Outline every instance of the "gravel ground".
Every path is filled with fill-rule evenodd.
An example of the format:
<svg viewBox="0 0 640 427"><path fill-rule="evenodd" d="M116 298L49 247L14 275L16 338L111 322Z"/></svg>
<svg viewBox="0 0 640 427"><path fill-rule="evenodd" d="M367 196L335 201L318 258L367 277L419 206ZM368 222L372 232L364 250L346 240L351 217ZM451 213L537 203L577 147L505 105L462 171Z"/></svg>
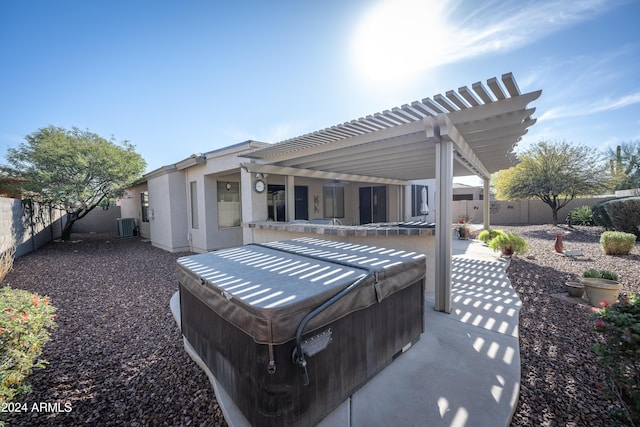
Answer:
<svg viewBox="0 0 640 427"><path fill-rule="evenodd" d="M30 409L33 403L60 403L62 413L33 412L10 414L8 425L131 425L191 425L226 426L206 375L190 360L183 348L180 334L167 303L177 288L175 259L184 254L172 254L156 248L138 238L120 239L111 234L76 234L73 242L54 243L16 260L13 268L3 283L49 296L59 315L58 327L42 355L51 364L44 370L38 370L29 378L34 391L23 399ZM520 316L520 336L522 380L520 397L511 426L611 426L616 421L611 414L619 407L616 400L606 400L602 370L590 346L598 340L588 308L557 299L552 294L564 292L564 281L578 278L587 267L617 271L626 291L640 291L640 248L637 244L630 256L620 257L604 256L598 244L600 228L578 228L565 238L565 249L580 249L584 255L574 259L553 253L553 238L545 233L551 226L499 227L518 232L532 246L527 256L512 259L508 274L523 303ZM71 412L64 412L64 403L71 403Z"/></svg>
<svg viewBox="0 0 640 427"><path fill-rule="evenodd" d="M54 425L65 426L78 425L123 426L161 425L180 426L226 426L208 378L184 351L180 332L169 309L169 299L177 289L176 259L183 254L171 254L137 238L121 239L111 234L75 234L72 243L53 242L32 253L17 259L3 283L49 296L53 305L58 309L58 325L42 356L50 363L45 370L36 370L30 379L34 391L23 399L30 409L34 403L59 403L63 412L65 403L71 403L71 411L56 413L33 412L12 414L8 421L10 426Z"/></svg>
<svg viewBox="0 0 640 427"><path fill-rule="evenodd" d="M605 269L617 272L624 287L622 292L640 291L640 247L638 243L629 256L605 256L599 245L599 237L603 229L592 227L578 227L564 238L565 250L581 249L583 256L567 257L555 253L553 247L554 238L545 233L553 227L548 226L496 227L504 230L517 232L529 243L530 249L526 256L513 258L507 272L512 284L522 301L520 316L521 389L519 401L512 422L512 426L607 426L620 425L613 415L619 408L619 404L615 399L607 400L606 381L597 357L589 348L600 339L594 331L594 321L591 317L591 309L556 298L552 294L565 293L564 281L578 279L587 268Z"/></svg>

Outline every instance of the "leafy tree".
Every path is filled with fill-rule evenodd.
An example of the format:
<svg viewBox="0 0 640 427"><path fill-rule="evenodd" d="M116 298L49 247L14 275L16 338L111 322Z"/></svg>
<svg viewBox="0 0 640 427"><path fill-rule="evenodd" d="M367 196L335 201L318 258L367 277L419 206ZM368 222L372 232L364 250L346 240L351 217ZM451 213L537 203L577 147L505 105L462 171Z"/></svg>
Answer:
<svg viewBox="0 0 640 427"><path fill-rule="evenodd" d="M69 240L73 223L85 216L103 201L120 195L124 188L140 177L147 164L140 155L134 151L135 147L126 141L118 144L113 139L107 140L94 133L74 127L70 130L58 127L50 126L29 134L18 148L9 148L6 157L9 165L0 168L10 182L19 183L19 193L24 197L67 212L67 217L61 238Z"/></svg>
<svg viewBox="0 0 640 427"><path fill-rule="evenodd" d="M629 142L623 142L614 149L609 148L606 155L610 163L611 172L616 182L616 190L636 188L640 188L640 140L636 140Z"/></svg>
<svg viewBox="0 0 640 427"><path fill-rule="evenodd" d="M541 141L519 155L521 162L512 168L494 174L493 183L498 199L509 200L517 200L533 198L538 198L552 208L552 218L554 226L558 224L558 211L577 196L596 194L608 188L610 184L610 175L607 170L607 166L597 149L581 145L575 145L571 143L554 141Z"/></svg>

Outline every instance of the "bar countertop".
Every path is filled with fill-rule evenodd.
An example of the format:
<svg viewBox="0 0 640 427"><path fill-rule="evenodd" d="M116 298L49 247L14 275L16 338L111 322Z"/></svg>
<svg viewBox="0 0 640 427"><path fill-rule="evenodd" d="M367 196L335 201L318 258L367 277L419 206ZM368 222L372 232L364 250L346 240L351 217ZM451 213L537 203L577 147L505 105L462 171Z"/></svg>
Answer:
<svg viewBox="0 0 640 427"><path fill-rule="evenodd" d="M262 221L258 222L242 223L243 227L265 230L296 232L345 237L354 236L435 236L435 224L416 221L410 222L381 223L361 225L333 225L326 221L326 223L315 223L302 221L290 222Z"/></svg>

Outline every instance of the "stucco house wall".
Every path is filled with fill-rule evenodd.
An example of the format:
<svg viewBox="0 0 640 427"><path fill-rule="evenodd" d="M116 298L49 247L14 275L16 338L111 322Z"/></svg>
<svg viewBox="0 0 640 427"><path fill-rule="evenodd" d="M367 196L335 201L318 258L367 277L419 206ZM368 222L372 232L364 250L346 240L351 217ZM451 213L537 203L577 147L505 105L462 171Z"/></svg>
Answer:
<svg viewBox="0 0 640 427"><path fill-rule="evenodd" d="M140 236L146 238L150 238L150 224L151 218L147 221L143 221L142 214L142 209L141 196L143 192L148 192L148 185L147 180L137 185L130 187L126 190L125 195L117 202L120 208L120 218L135 218L137 227L138 225ZM148 216L150 216L150 212L148 210ZM148 203L152 203L150 199Z"/></svg>
<svg viewBox="0 0 640 427"><path fill-rule="evenodd" d="M185 187L185 175L183 171L170 171L154 177L148 180L150 204L149 208L151 241L153 245L171 252L189 251L190 247L185 225L187 221L187 197Z"/></svg>

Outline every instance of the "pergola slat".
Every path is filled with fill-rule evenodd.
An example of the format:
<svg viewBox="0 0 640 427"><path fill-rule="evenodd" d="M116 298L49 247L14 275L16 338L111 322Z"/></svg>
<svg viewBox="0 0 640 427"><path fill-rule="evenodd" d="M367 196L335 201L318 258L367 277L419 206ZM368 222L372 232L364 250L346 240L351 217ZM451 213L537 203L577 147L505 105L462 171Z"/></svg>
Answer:
<svg viewBox="0 0 640 427"><path fill-rule="evenodd" d="M393 125L385 121L379 119L379 118L372 115L368 115L370 116L366 116L366 120L372 123L375 123L382 128L387 128Z"/></svg>
<svg viewBox="0 0 640 427"><path fill-rule="evenodd" d="M438 114L446 113L447 111L446 109L435 102L430 98L423 98L422 103L426 106L430 108Z"/></svg>
<svg viewBox="0 0 640 427"><path fill-rule="evenodd" d="M416 118L417 120L421 120L426 116L411 106L407 104L405 104L401 106L402 110Z"/></svg>
<svg viewBox="0 0 640 427"><path fill-rule="evenodd" d="M424 104L418 101L415 101L411 103L411 107L418 111L422 113L427 117L431 117L436 115L440 113L433 110Z"/></svg>
<svg viewBox="0 0 640 427"><path fill-rule="evenodd" d="M458 108L457 108L447 99L440 94L438 94L434 96L435 103L436 102L444 108L449 112L459 111L458 110Z"/></svg>
<svg viewBox="0 0 640 427"><path fill-rule="evenodd" d="M381 113L375 113L374 116L377 119L388 124L390 125L388 126L396 126L399 124L394 120L392 120L386 117Z"/></svg>
<svg viewBox="0 0 640 427"><path fill-rule="evenodd" d="M472 84L472 88L484 103L487 104L494 102L493 100L481 82L477 82Z"/></svg>
<svg viewBox="0 0 640 427"><path fill-rule="evenodd" d="M521 94L520 90L518 86L512 73L507 73L502 75L502 80L508 92L511 97L517 96Z"/></svg>
<svg viewBox="0 0 640 427"><path fill-rule="evenodd" d="M465 101L459 94L452 90L446 92L446 97L452 102L460 109L464 109L469 108L469 106Z"/></svg>
<svg viewBox="0 0 640 427"><path fill-rule="evenodd" d="M401 109L397 107L395 107L391 110L393 114L400 117L404 119L408 122L415 121L415 118L414 118L406 113Z"/></svg>
<svg viewBox="0 0 640 427"><path fill-rule="evenodd" d="M488 80L487 83L489 87L495 96L498 100L501 100L506 98L506 96L499 83L497 79L495 77Z"/></svg>
<svg viewBox="0 0 640 427"><path fill-rule="evenodd" d="M475 106L479 106L480 102L467 86L463 86L458 89L458 91L463 97L472 107Z"/></svg>
<svg viewBox="0 0 640 427"><path fill-rule="evenodd" d="M406 123L408 122L404 120L400 117L394 114L389 110L386 110L382 112L383 115L393 121L396 121L398 125L401 125Z"/></svg>

